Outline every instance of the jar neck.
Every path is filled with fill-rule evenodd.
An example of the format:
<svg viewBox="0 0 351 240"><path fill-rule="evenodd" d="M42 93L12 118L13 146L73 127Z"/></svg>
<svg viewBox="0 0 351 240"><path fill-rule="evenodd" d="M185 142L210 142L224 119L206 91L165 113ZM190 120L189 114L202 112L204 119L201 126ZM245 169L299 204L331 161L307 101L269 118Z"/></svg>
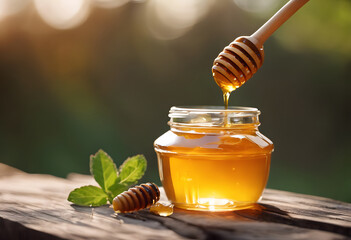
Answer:
<svg viewBox="0 0 351 240"><path fill-rule="evenodd" d="M230 131L257 131L260 124L258 116L260 112L257 108L239 107L231 107L227 110L222 107L206 106L201 106L199 107L171 107L169 114L170 119L169 124L172 130L177 131L213 132Z"/></svg>

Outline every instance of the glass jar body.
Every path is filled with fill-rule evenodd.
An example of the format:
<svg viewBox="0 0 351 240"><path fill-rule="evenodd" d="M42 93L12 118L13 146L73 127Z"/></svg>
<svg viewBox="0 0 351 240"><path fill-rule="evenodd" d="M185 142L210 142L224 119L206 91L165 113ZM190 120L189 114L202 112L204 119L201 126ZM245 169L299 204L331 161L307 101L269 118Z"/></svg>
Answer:
<svg viewBox="0 0 351 240"><path fill-rule="evenodd" d="M171 123L171 129L156 140L154 146L157 154L160 178L168 199L177 207L192 210L219 211L227 211L246 208L259 200L266 185L268 179L273 143L258 131L258 124L233 124L225 126L187 126Z"/></svg>

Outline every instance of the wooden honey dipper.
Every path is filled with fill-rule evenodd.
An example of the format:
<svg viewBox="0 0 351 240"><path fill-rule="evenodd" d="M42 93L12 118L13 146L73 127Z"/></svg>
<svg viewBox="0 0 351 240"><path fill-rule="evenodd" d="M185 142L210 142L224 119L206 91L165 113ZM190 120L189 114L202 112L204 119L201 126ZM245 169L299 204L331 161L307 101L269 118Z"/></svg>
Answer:
<svg viewBox="0 0 351 240"><path fill-rule="evenodd" d="M231 92L246 82L262 66L264 58L263 44L275 31L309 0L290 0L273 16L251 36L242 36L237 38L227 46L224 49L214 61L212 69L213 76L216 82L221 88L223 92L226 108L228 104L228 99Z"/></svg>
<svg viewBox="0 0 351 240"><path fill-rule="evenodd" d="M152 183L145 183L147 184L142 184L129 189L128 191L125 191L117 196L113 200L113 207L114 211L122 213L137 211L142 209L147 208L156 203L160 198L160 193L159 189L156 184Z"/></svg>

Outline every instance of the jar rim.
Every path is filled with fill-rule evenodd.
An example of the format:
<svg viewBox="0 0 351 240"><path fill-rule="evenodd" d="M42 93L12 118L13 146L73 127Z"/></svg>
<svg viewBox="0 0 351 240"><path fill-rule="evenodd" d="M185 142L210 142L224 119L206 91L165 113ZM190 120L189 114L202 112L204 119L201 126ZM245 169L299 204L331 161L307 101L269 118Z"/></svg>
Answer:
<svg viewBox="0 0 351 240"><path fill-rule="evenodd" d="M261 112L256 108L250 107L232 106L225 110L224 106L172 106L169 112L170 122L168 123L172 126L177 125L199 127L233 127L238 125L249 124L259 125L259 121L258 117Z"/></svg>
<svg viewBox="0 0 351 240"><path fill-rule="evenodd" d="M232 106L228 106L227 110L226 108L225 110L224 106L212 106L210 105L206 106L202 106L198 105L200 106L172 106L170 110L170 113L174 111L185 111L204 112L204 111L211 112L241 112L250 113L248 112L256 113L260 113L260 111L256 108L252 107Z"/></svg>

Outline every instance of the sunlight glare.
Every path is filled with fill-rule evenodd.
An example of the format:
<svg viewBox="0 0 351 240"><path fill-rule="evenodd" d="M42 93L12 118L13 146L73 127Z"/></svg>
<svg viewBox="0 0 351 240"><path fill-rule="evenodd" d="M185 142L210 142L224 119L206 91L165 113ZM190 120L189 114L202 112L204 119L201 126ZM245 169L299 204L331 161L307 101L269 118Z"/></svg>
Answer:
<svg viewBox="0 0 351 240"><path fill-rule="evenodd" d="M148 4L148 8L147 15L148 26L150 30L156 38L166 40L174 39L180 37L194 26L210 9L214 1L212 0L166 0L168 1L160 0L149 0Z"/></svg>
<svg viewBox="0 0 351 240"><path fill-rule="evenodd" d="M221 207L225 206L229 204L232 204L229 200L225 199L207 198L201 198L198 200L199 204L206 205L207 205L209 210L211 211L215 211L216 209L216 207L221 206Z"/></svg>
<svg viewBox="0 0 351 240"><path fill-rule="evenodd" d="M45 22L49 25L55 28L60 29L67 29L75 27L83 23L87 18L90 11L90 1L86 0L34 0L35 8L37 9L38 13Z"/></svg>
<svg viewBox="0 0 351 240"><path fill-rule="evenodd" d="M97 6L105 8L116 8L124 5L130 1L128 0L94 0L94 4Z"/></svg>
<svg viewBox="0 0 351 240"><path fill-rule="evenodd" d="M18 13L22 10L27 6L29 1L27 0L0 0L0 21L8 16L13 15Z"/></svg>

